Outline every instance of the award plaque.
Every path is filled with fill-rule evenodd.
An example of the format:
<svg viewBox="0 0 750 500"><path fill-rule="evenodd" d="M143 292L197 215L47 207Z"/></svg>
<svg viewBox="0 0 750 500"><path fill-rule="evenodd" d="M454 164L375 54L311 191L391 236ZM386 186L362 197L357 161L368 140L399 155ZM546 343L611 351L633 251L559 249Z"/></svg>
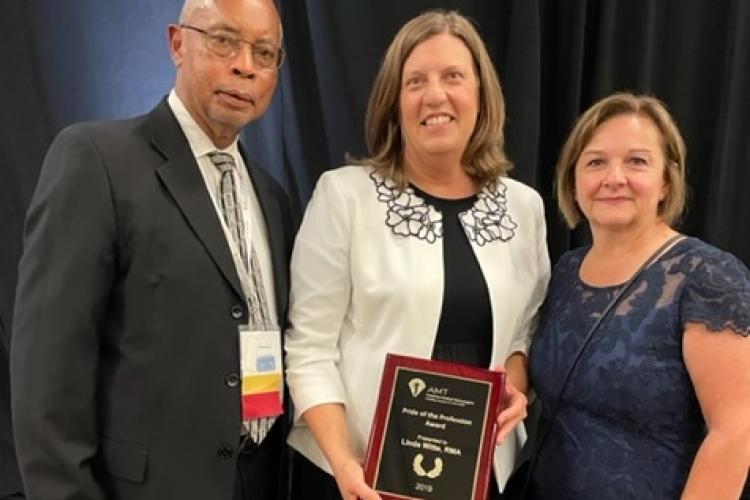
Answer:
<svg viewBox="0 0 750 500"><path fill-rule="evenodd" d="M484 500L487 495L497 428L496 420L501 408L506 374L464 365L388 354L386 360L364 465L365 481L386 500L419 498L434 500Z"/></svg>

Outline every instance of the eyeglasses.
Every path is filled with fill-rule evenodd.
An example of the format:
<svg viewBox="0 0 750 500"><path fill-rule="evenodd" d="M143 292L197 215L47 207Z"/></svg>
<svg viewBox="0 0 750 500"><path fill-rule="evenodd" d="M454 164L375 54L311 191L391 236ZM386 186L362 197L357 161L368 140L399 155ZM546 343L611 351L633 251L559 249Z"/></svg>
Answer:
<svg viewBox="0 0 750 500"><path fill-rule="evenodd" d="M283 49L268 41L260 40L255 42L251 42L243 39L231 32L221 28L211 29L202 29L191 25L181 24L178 27L192 30L204 35L205 39L206 48L218 56L223 57L233 57L237 55L241 49L243 43L250 46L253 62L264 69L278 68L282 65L284 58L284 53Z"/></svg>

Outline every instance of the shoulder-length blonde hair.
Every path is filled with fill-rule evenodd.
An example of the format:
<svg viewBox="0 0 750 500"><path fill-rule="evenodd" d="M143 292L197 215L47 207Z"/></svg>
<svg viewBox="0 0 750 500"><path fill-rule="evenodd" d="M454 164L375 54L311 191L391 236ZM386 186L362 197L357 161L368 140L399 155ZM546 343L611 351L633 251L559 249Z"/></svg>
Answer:
<svg viewBox="0 0 750 500"><path fill-rule="evenodd" d="M651 119L660 132L665 165L664 178L668 193L658 207L658 215L667 225L671 226L677 223L684 210L687 195L686 174L686 146L678 128L664 103L654 97L623 92L613 94L600 100L585 111L576 122L562 149L556 168L556 192L559 208L570 228L574 228L585 218L576 201L575 184L575 166L581 154L599 126L611 118L621 115L640 115Z"/></svg>
<svg viewBox="0 0 750 500"><path fill-rule="evenodd" d="M462 164L466 171L480 186L492 182L509 171L512 165L504 153L503 127L505 116L504 100L498 77L492 62L478 33L470 21L456 11L434 10L422 14L409 21L397 33L386 52L372 89L365 118L366 142L369 156L358 161L370 166L383 177L391 179L402 189L408 184L403 165L404 147L402 143L399 103L403 65L415 47L430 37L447 32L463 41L472 55L475 70L479 84L479 112L474 131L462 156Z"/></svg>

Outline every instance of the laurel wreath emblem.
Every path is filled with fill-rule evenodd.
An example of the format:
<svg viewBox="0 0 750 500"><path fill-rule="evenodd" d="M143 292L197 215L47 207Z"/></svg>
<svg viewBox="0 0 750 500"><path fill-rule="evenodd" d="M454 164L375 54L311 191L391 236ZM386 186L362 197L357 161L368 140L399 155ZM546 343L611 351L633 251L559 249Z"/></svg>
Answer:
<svg viewBox="0 0 750 500"><path fill-rule="evenodd" d="M443 470L443 461L440 457L435 458L433 468L428 471L426 471L422 465L424 459L424 455L420 453L415 456L412 463L412 467L414 472L417 476L423 477L427 477L431 479L435 479L441 475Z"/></svg>

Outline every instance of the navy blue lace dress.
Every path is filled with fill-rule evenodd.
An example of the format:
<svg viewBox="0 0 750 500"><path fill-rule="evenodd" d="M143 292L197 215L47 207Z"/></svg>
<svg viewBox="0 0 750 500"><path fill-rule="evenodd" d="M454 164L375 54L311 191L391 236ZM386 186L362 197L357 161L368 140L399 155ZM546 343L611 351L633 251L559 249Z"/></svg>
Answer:
<svg viewBox="0 0 750 500"><path fill-rule="evenodd" d="M590 341L570 379L533 474L538 499L679 499L696 453L707 431L682 355L682 336L686 322L699 322L716 332L727 328L750 341L750 272L738 259L693 237L678 242L643 274L603 322ZM550 407L559 393L561 381L586 334L617 291L619 287L591 287L579 280L579 267L588 248L579 248L564 255L555 267L539 327L530 350L530 371L532 383L543 405L541 429L548 423Z"/></svg>

